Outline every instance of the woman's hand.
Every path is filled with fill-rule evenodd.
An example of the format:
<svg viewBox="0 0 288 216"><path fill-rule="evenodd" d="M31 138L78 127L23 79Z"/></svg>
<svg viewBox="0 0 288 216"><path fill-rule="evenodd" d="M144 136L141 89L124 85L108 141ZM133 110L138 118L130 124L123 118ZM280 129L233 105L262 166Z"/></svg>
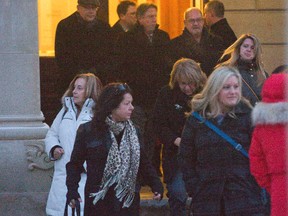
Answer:
<svg viewBox="0 0 288 216"><path fill-rule="evenodd" d="M54 150L53 155L54 159L58 160L58 159L62 158L61 157L64 153L64 149L60 147L56 147Z"/></svg>
<svg viewBox="0 0 288 216"><path fill-rule="evenodd" d="M75 208L76 207L76 203L74 199L72 199L69 204L69 205L71 208ZM77 201L82 202L82 199L80 198L77 199L79 200Z"/></svg>
<svg viewBox="0 0 288 216"><path fill-rule="evenodd" d="M177 137L174 142L174 146L175 145L179 147L181 142L181 138L179 137Z"/></svg>
<svg viewBox="0 0 288 216"><path fill-rule="evenodd" d="M154 192L154 195L153 200L157 200L158 201L162 200L162 195L160 193L156 192Z"/></svg>

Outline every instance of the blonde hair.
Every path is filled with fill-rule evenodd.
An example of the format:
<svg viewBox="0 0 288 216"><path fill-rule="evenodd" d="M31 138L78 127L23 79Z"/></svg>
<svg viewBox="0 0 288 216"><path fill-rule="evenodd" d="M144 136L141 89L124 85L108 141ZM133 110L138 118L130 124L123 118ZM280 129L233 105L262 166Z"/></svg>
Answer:
<svg viewBox="0 0 288 216"><path fill-rule="evenodd" d="M74 85L77 79L79 78L83 78L86 82L86 90L85 99L90 98L91 98L95 101L93 102L97 102L99 96L101 92L103 87L102 83L99 78L92 73L84 73L76 75L70 83L68 88L62 97L62 103L64 103L65 96L66 97L72 97L73 95Z"/></svg>
<svg viewBox="0 0 288 216"><path fill-rule="evenodd" d="M261 44L256 36L252 34L248 33L246 34L242 34L231 46L226 49L220 59L220 61L230 56L230 58L222 63L216 66L216 68L220 66L229 66L238 67L237 62L240 57L240 50L241 46L246 39L248 38L252 40L254 44L255 56L254 60L256 65L257 84L259 85L263 84L263 83L266 78L264 67L262 61L262 51Z"/></svg>
<svg viewBox="0 0 288 216"><path fill-rule="evenodd" d="M241 76L239 72L236 68L227 66L222 66L215 69L209 77L204 88L201 93L195 95L191 102L192 113L194 111L200 112L201 115L208 118L214 118L222 113L221 105L218 96L223 87L225 83L230 77L234 76L237 78L239 85L239 93L240 95L238 103L242 101L248 105L251 106L247 100L242 97L242 85ZM235 117L234 108L227 114L232 117Z"/></svg>
<svg viewBox="0 0 288 216"><path fill-rule="evenodd" d="M202 90L207 79L207 78L205 74L201 69L198 63L197 64L194 60L187 58L182 58L175 62L171 71L169 85L171 89L173 89L177 86L178 86L180 82L184 81L188 83L192 83L195 84L195 90L199 89Z"/></svg>

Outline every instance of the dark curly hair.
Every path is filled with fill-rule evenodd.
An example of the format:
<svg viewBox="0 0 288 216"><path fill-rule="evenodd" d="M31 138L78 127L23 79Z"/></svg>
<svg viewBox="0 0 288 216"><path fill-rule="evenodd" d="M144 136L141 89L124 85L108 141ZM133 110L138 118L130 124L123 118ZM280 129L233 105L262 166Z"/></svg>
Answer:
<svg viewBox="0 0 288 216"><path fill-rule="evenodd" d="M132 92L129 86L125 83L108 83L104 88L98 99L97 103L96 104L94 116L92 120L92 124L93 128L97 134L101 134L105 133L108 129L108 128L105 122L107 116L111 115L112 111L117 108L118 108L123 99L125 94L128 93L132 94Z"/></svg>

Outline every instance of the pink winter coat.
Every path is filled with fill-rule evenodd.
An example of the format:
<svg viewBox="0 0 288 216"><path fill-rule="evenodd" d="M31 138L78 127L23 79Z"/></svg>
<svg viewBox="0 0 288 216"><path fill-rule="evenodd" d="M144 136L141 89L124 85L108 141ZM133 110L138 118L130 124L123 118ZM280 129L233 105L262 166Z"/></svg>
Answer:
<svg viewBox="0 0 288 216"><path fill-rule="evenodd" d="M288 216L287 205L287 171L286 160L288 151L285 146L288 144L287 140L288 120L288 101L285 95L285 82L288 86L288 79L287 74L278 74L270 76L265 82L262 91L262 101L256 105L252 113L252 121L255 126L255 129L253 133L251 146L249 151L251 172L260 186L266 188L271 196L271 216Z"/></svg>

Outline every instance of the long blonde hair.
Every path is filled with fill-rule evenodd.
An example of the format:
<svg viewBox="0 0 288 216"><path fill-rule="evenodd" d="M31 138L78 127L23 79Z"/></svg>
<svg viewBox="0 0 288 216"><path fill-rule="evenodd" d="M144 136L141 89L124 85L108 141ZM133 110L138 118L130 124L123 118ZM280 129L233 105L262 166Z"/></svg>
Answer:
<svg viewBox="0 0 288 216"><path fill-rule="evenodd" d="M215 67L226 66L238 67L238 61L240 58L240 50L241 46L246 39L248 38L252 40L254 44L255 56L254 60L256 65L257 84L259 85L263 84L263 83L266 78L264 67L262 61L262 51L261 44L258 39L254 34L246 33L248 34L242 34L231 46L226 49L220 59L220 61L226 59L227 57L231 57L230 58L222 63L221 63Z"/></svg>
<svg viewBox="0 0 288 216"><path fill-rule="evenodd" d="M70 83L68 88L62 97L62 103L64 103L65 96L66 97L72 97L73 95L74 85L76 81L79 78L83 78L85 81L86 79L86 90L85 99L90 98L91 98L95 101L93 102L97 102L99 96L101 92L103 87L102 83L99 78L92 73L84 73L76 75Z"/></svg>
<svg viewBox="0 0 288 216"><path fill-rule="evenodd" d="M238 79L240 95L238 103L242 101L246 103L250 106L248 101L242 97L242 85L241 76L238 70L235 67L223 66L215 69L209 77L201 93L195 95L192 100L191 103L192 112L197 111L203 116L207 118L214 118L223 112L221 106L218 96L220 92L223 87L225 82L232 76L234 76ZM234 109L230 109L232 110L227 114L232 117L235 117Z"/></svg>

